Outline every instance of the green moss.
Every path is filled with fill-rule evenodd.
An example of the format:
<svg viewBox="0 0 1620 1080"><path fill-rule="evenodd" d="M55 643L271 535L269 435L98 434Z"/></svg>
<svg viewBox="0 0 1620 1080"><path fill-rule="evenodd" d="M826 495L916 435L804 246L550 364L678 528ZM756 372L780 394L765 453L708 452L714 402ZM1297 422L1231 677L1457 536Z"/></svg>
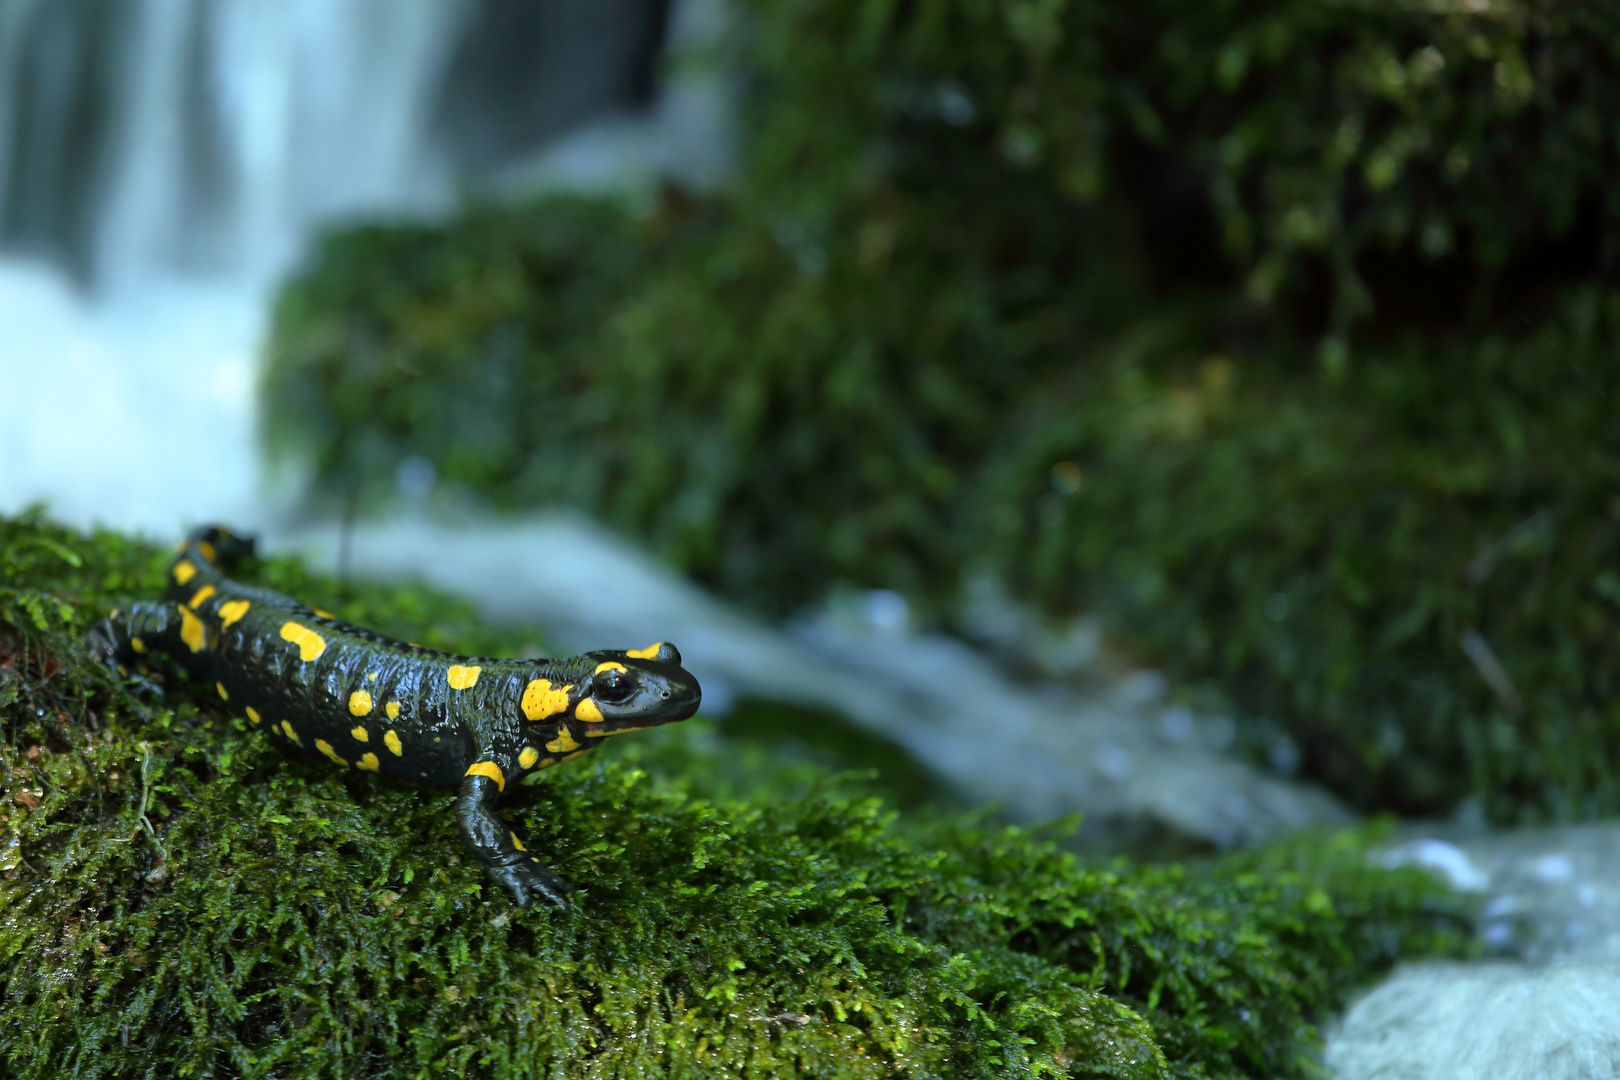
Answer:
<svg viewBox="0 0 1620 1080"><path fill-rule="evenodd" d="M654 244L651 233L636 234L617 203L564 198L546 212L519 217L490 211L472 214L448 244L440 231L423 228L365 228L335 238L322 248L319 271L281 301L281 324L298 329L267 376L266 393L276 404L269 430L346 497L357 483L392 479L396 465L412 451L400 441L405 431L456 451L435 457L444 475L480 490L502 490L518 482L526 462L514 453L514 431L526 432L525 445L567 441L577 426L573 412L555 404L578 395L600 349L595 338L618 293L650 260L636 240ZM379 399L369 395L374 384L392 385L397 391ZM338 353L345 359L339 367L328 362Z"/></svg>
<svg viewBox="0 0 1620 1080"><path fill-rule="evenodd" d="M511 815L585 893L575 914L515 910L463 855L445 794L284 759L209 702L176 689L162 704L129 699L78 648L83 628L114 602L157 592L162 555L112 534L81 537L31 518L0 520L0 756L6 794L0 908L0 1054L12 1076L601 1076L1307 1076L1315 1019L1356 983L1399 957L1458 948L1459 909L1422 875L1369 870L1364 838L1352 835L1203 870L1082 867L1048 835L947 817L900 827L878 801L824 779L735 798L712 796L736 767L697 730L665 732L658 777L620 759L564 770L511 804ZM347 613L372 622L455 605L372 589L350 592ZM314 595L341 591L284 563L258 580L298 581Z"/></svg>

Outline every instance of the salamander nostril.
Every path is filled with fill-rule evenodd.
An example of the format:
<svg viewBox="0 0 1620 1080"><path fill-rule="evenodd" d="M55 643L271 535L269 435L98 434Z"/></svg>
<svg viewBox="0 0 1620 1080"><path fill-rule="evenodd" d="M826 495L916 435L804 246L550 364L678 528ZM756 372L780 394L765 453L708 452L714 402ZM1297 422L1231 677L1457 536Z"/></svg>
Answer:
<svg viewBox="0 0 1620 1080"><path fill-rule="evenodd" d="M662 691L661 696L664 700L670 698L671 694L669 690L666 689Z"/></svg>

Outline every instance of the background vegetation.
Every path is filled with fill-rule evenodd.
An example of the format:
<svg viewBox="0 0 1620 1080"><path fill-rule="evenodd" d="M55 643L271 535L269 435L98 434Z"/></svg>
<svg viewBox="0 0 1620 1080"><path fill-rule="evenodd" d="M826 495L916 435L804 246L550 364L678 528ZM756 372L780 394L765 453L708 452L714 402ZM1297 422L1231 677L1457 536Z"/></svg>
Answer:
<svg viewBox="0 0 1620 1080"><path fill-rule="evenodd" d="M1217 685L1251 722L1281 724L1304 748L1303 770L1363 806L1440 814L1473 796L1499 821L1620 812L1617 611L1616 250L1617 14L1591 0L1182 2L754 0L733 43L748 89L744 169L734 191L711 198L668 192L648 206L570 199L475 212L447 229L365 229L333 237L281 303L267 389L274 445L311 460L321 489L374 502L391 495L397 465L411 455L501 507L570 501L649 541L676 565L763 610L788 612L843 582L899 589L946 622L966 576L990 572L1051 613L1093 610L1144 660Z"/></svg>
<svg viewBox="0 0 1620 1080"><path fill-rule="evenodd" d="M716 741L701 718L560 771L509 804L509 814L584 893L575 914L516 909L464 856L446 794L282 757L212 700L177 683L163 700L133 699L83 654L82 633L115 604L159 593L167 555L110 533L83 537L30 517L0 520L0 1056L11 1077L464 1075L638 1077L776 1076L863 1077L1270 1077L1311 1075L1316 1020L1353 986L1403 956L1460 951L1463 910L1420 872L1369 870L1365 835L1323 836L1197 868L1084 867L1056 848L1054 833L990 827L979 818L936 814L900 823L852 777L842 781ZM443 648L513 651L454 602L419 589L348 588L281 560L248 568L246 579L286 589L370 626L423 628Z"/></svg>

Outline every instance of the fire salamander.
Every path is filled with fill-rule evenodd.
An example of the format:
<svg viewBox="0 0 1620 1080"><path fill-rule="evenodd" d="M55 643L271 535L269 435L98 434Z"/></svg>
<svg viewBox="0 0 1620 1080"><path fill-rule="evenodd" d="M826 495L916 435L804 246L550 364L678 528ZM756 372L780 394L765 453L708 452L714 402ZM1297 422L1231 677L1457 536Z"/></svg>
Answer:
<svg viewBox="0 0 1620 1080"><path fill-rule="evenodd" d="M215 525L194 530L171 563L166 603L144 602L114 613L91 632L91 648L122 672L144 665L144 653L164 653L285 751L322 757L334 765L457 789L456 811L462 834L478 862L524 906L542 899L566 908L570 885L551 872L495 812L506 786L528 773L580 757L610 736L686 719L696 713L702 692L673 645L661 642L640 650L592 652L564 659L536 661L463 657L389 639L275 592L234 583L219 569L252 552L252 543Z"/></svg>

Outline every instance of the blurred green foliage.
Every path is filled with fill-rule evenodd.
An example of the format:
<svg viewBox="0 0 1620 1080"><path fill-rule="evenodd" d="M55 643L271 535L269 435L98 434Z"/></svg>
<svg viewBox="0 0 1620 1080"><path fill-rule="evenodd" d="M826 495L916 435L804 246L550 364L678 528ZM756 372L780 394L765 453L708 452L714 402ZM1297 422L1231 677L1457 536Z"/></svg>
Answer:
<svg viewBox="0 0 1620 1080"><path fill-rule="evenodd" d="M1496 820L1586 818L1620 809L1620 714L1613 691L1620 669L1620 430L1613 405L1620 390L1620 292L1591 288L1570 291L1555 315L1524 338L1496 331L1447 344L1418 336L1360 356L1350 376L1329 382L1287 364L1125 347L1075 373L1072 393L1052 392L1018 417L1020 437L985 467L976 494L985 509L971 547L1024 595L1106 611L1139 645L1187 676L1216 678L1251 714L1285 719L1319 775L1360 803L1423 814L1478 794ZM1071 462L1075 486L1052 474L1053 462Z"/></svg>
<svg viewBox="0 0 1620 1080"><path fill-rule="evenodd" d="M649 542L673 564L767 612L789 612L841 583L901 589L927 617L949 621L965 575L993 573L1050 614L1095 610L1142 661L1216 683L1254 726L1281 725L1304 749L1303 769L1361 805L1440 814L1473 795L1497 821L1619 813L1616 634L1614 363L1620 218L1614 116L1620 115L1620 8L1587 2L1187 2L755 0L741 5L734 50L747 87L743 170L733 191L701 200L671 191L648 207L571 198L475 213L447 228L369 229L335 235L282 298L266 387L272 444L312 462L317 489L390 499L398 462L419 454L444 478L504 507L570 502Z"/></svg>
<svg viewBox="0 0 1620 1080"><path fill-rule="evenodd" d="M903 745L866 729L836 712L766 700L744 699L732 705L718 723L719 734L736 748L749 747L781 760L870 773L870 788L888 803L903 811L943 806L955 801L948 785L930 769L917 761Z"/></svg>
<svg viewBox="0 0 1620 1080"><path fill-rule="evenodd" d="M1315 1021L1359 982L1403 956L1460 951L1464 910L1420 872L1371 870L1364 835L1341 833L1202 868L1083 868L1045 832L987 827L978 818L938 815L905 827L850 783L746 753L750 783L697 720L552 776L510 801L509 813L583 891L574 914L518 909L465 858L446 793L283 758L205 694L174 685L162 702L129 698L81 649L83 631L115 604L160 592L164 555L114 534L76 535L31 516L0 520L0 1054L8 1077L460 1075L638 1077L774 1076L861 1077L1310 1077ZM489 644L454 603L417 590L347 589L284 561L248 568L251 581L305 586L308 598L340 598L346 615L378 626L427 614L450 649Z"/></svg>

